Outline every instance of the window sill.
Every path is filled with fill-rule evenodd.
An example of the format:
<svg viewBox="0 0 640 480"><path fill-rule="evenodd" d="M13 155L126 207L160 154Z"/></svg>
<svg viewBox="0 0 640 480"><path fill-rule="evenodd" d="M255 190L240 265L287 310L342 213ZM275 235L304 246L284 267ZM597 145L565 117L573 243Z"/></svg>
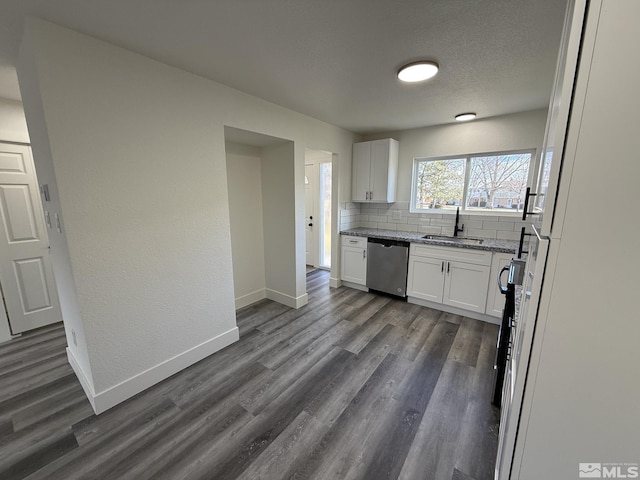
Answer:
<svg viewBox="0 0 640 480"><path fill-rule="evenodd" d="M521 218L524 211L516 211L510 212L505 209L493 209L491 210L480 211L472 210L460 210L460 215L484 217L482 216L490 216L495 217L495 216L511 218ZM411 209L408 211L412 214L441 215L456 215L456 209L444 209Z"/></svg>

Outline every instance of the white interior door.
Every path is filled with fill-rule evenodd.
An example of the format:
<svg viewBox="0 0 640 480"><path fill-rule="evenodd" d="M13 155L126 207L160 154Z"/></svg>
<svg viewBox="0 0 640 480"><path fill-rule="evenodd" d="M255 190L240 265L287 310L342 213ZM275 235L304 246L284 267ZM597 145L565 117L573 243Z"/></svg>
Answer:
<svg viewBox="0 0 640 480"><path fill-rule="evenodd" d="M2 231L0 235L0 282L12 333L16 334L62 320L49 254L48 239L33 161L29 146L0 143L0 214L2 218Z"/></svg>
<svg viewBox="0 0 640 480"><path fill-rule="evenodd" d="M305 220L306 242L306 265L317 266L316 241L316 237L315 233L317 218L316 212L317 182L317 165L305 165Z"/></svg>

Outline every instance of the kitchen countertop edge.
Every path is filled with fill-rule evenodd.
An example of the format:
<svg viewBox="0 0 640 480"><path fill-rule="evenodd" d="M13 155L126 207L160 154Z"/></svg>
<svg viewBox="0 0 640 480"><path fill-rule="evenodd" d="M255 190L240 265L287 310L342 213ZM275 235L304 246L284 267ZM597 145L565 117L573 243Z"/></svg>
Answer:
<svg viewBox="0 0 640 480"><path fill-rule="evenodd" d="M515 254L517 252L518 242L506 240L484 239L482 244L477 245L458 243L452 241L422 238L426 234L407 232L365 228L354 228L356 229L343 230L339 232L342 235L394 240L438 246L490 251L492 252L511 253Z"/></svg>

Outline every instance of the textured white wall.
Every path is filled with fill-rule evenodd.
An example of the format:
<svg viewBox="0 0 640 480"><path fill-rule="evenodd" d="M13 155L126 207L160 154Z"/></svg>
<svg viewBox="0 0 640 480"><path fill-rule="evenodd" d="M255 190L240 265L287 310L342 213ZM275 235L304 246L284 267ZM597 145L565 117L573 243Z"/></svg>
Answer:
<svg viewBox="0 0 640 480"><path fill-rule="evenodd" d="M408 130L382 133L368 136L364 140L384 138L393 138L399 141L399 165L397 202L406 202L410 201L411 181L414 157L426 157L447 156L461 154L527 149L535 148L539 156L543 140L546 122L547 109L537 110L477 120L464 123L456 123Z"/></svg>
<svg viewBox="0 0 640 480"><path fill-rule="evenodd" d="M40 58L42 97L56 176L96 392L100 392L224 332L235 327L232 282L225 163L212 161L223 154L223 146L212 139L223 131L212 129L204 105L196 105L197 87L189 94L175 95L178 86L161 65L149 65L134 54L123 53L107 45L43 24L40 48L47 44L46 54Z"/></svg>
<svg viewBox="0 0 640 480"><path fill-rule="evenodd" d="M0 141L7 141L23 143L30 143L24 111L21 102L8 99L0 98Z"/></svg>
<svg viewBox="0 0 640 480"><path fill-rule="evenodd" d="M35 51L29 38L25 38L21 46L19 70L22 98L27 100L24 104L30 130L36 133L31 139L34 161L39 182L48 185L51 200L47 206L51 216L62 215L60 196L58 191L51 150L43 107L38 76L35 70ZM67 339L68 349L72 352L87 388L94 393L93 377L85 333L77 295L76 284L73 274L66 235L66 227L59 233L51 228L49 232L49 241L52 253L51 257ZM72 332L76 334L77 343L73 343Z"/></svg>
<svg viewBox="0 0 640 480"><path fill-rule="evenodd" d="M284 274L296 276L283 288L294 293L304 289L304 146L336 152L341 160L349 162L354 134L141 56L44 21L32 19L25 25L25 41L33 45L31 63L38 72L22 69L22 76L35 76L42 99L41 123L37 134L48 139L64 217L69 255L69 267L75 279L78 301L96 393L105 392L164 363L235 327L231 248L224 139L224 125L295 141L293 185L287 195L288 207L279 214L296 216L286 228L293 232L287 248L294 248L294 261L279 266Z"/></svg>
<svg viewBox="0 0 640 480"><path fill-rule="evenodd" d="M229 203L233 264L233 275L235 298L236 300L258 291L264 291L265 285L265 264L261 175L261 149L226 142L227 179L229 191Z"/></svg>
<svg viewBox="0 0 640 480"><path fill-rule="evenodd" d="M292 142L262 148L262 187L266 288L293 298L297 298L296 281L295 208L296 202L294 184L294 146Z"/></svg>

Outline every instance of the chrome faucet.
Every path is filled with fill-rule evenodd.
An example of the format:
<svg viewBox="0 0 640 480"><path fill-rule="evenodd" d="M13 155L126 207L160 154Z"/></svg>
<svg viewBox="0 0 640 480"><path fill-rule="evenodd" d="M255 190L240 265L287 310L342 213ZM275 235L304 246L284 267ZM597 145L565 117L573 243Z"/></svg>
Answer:
<svg viewBox="0 0 640 480"><path fill-rule="evenodd" d="M459 207L457 207L456 214L454 230L453 236L456 237L458 236L458 233L463 232L464 228L464 224L461 225L463 226L458 227L459 221Z"/></svg>

